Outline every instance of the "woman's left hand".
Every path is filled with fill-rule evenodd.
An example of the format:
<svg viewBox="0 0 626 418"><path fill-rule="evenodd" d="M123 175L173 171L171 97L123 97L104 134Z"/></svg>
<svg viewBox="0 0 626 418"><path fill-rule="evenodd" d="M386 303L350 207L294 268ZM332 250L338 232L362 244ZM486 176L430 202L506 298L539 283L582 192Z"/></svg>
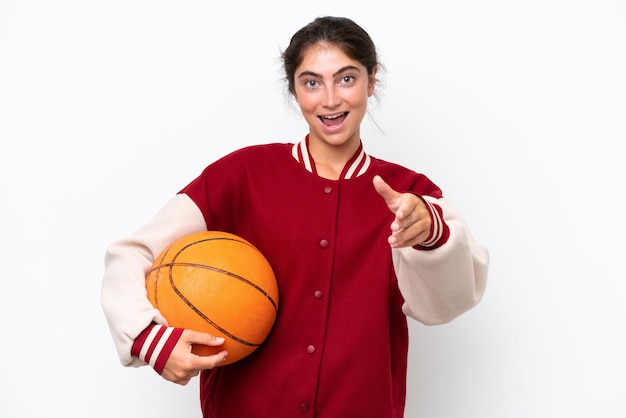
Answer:
<svg viewBox="0 0 626 418"><path fill-rule="evenodd" d="M373 185L377 192L382 196L391 212L395 215L395 219L391 224L391 234L388 239L389 244L393 248L407 247L416 245L425 241L429 235L431 227L432 221L429 211L424 201L419 197L411 193L400 193L391 188L380 176L376 175L373 179Z"/></svg>

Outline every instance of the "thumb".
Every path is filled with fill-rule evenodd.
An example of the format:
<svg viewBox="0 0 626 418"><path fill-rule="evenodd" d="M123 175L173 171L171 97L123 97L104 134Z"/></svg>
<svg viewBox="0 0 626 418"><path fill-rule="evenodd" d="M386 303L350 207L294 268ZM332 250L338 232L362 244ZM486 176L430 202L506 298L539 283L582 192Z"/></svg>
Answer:
<svg viewBox="0 0 626 418"><path fill-rule="evenodd" d="M397 192L388 185L379 175L375 175L373 179L373 184L375 189L379 195L383 197L386 202L388 206L392 206L394 202L401 194Z"/></svg>

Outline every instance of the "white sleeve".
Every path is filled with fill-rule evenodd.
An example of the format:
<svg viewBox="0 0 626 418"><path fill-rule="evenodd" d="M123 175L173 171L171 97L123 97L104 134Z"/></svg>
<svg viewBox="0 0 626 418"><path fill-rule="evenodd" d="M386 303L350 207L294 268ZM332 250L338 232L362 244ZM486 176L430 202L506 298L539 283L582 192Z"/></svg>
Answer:
<svg viewBox="0 0 626 418"><path fill-rule="evenodd" d="M441 207L444 215L444 221L448 226L450 233L447 242L440 247L430 250L419 250L412 247L393 249L393 262L400 290L405 300L403 310L406 315L426 325L435 325L449 322L478 304L482 298L485 290L489 260L489 254L486 248L476 243L456 210L444 199L436 199L425 196L424 198Z"/></svg>
<svg viewBox="0 0 626 418"><path fill-rule="evenodd" d="M131 348L135 338L152 322L167 325L165 318L153 307L147 297L145 283L145 275L157 256L169 245L178 239L193 232L206 231L206 225L203 215L195 203L186 194L178 194L171 199L156 215L152 220L129 237L115 241L106 249L104 274L101 289L101 302L121 363L125 366L140 366L146 364L131 355Z"/></svg>

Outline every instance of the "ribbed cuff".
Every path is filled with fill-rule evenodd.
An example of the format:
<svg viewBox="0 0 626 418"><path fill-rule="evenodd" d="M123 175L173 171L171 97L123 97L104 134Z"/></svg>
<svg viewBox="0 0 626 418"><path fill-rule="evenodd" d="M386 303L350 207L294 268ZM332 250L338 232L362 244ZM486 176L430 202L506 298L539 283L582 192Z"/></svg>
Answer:
<svg viewBox="0 0 626 418"><path fill-rule="evenodd" d="M148 364L160 375L162 373L166 363L173 349L183 332L183 328L167 327L153 323L143 330L135 340L131 349L131 354Z"/></svg>
<svg viewBox="0 0 626 418"><path fill-rule="evenodd" d="M448 240L449 234L449 228L443 219L443 215L441 207L431 203L422 197L422 200L426 205L431 217L431 228L428 237L422 242L414 246L415 249L431 250L441 246Z"/></svg>

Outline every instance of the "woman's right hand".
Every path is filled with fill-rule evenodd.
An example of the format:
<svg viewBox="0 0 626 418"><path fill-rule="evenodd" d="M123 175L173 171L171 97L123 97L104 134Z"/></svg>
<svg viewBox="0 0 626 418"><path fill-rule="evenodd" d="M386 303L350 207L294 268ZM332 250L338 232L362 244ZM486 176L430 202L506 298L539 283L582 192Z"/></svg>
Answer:
<svg viewBox="0 0 626 418"><path fill-rule="evenodd" d="M192 352L192 345L197 344L212 346L219 346L223 344L224 339L220 337L216 337L210 334L185 329L169 356L162 373L161 376L167 380L184 386L194 377L198 375L202 370L211 369L218 366L225 361L227 355L227 351L222 351L214 355L202 356L197 355Z"/></svg>

